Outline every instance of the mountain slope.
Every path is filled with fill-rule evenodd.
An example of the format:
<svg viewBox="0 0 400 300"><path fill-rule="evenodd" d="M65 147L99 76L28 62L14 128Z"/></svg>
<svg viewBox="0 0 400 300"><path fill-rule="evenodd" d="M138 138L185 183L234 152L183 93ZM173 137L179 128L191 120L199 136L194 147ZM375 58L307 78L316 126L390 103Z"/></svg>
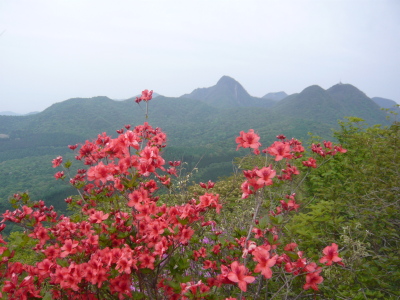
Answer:
<svg viewBox="0 0 400 300"><path fill-rule="evenodd" d="M386 120L386 115L375 102L368 97L361 91L355 87L349 84L337 84L326 90L337 102L342 108L342 112L347 114L347 116L352 116L359 117L367 121L367 123L374 124L389 124Z"/></svg>
<svg viewBox="0 0 400 300"><path fill-rule="evenodd" d="M180 141L184 135L192 135L188 132L195 127L200 129L207 125L217 114L214 108L195 100L180 98L169 98L160 96L149 102L149 120L144 118L144 107L140 106L131 100L115 101L105 97L81 98L70 99L53 105L42 112L34 115L14 117L8 116L0 116L0 134L10 135L10 139L15 142L22 141L32 135L43 135L52 136L44 145L54 143L54 136L66 137L73 134L77 142L81 142L87 139L96 137L98 133L105 132L115 136L115 130L122 128L125 124L138 125L146 121L153 125L175 133L179 132L176 142L180 144L185 143ZM65 140L64 146L72 141Z"/></svg>
<svg viewBox="0 0 400 300"><path fill-rule="evenodd" d="M20 115L16 113L11 111L2 111L1 110L0 115L15 116Z"/></svg>
<svg viewBox="0 0 400 300"><path fill-rule="evenodd" d="M271 110L275 113L310 120L317 121L335 126L337 125L337 121L347 116L352 116L359 117L365 120L370 124L387 124L386 114L380 110L379 106L375 103L362 92L353 86L348 84L340 84L334 86L327 90L315 85L308 87L298 94L293 94L278 102Z"/></svg>
<svg viewBox="0 0 400 300"><path fill-rule="evenodd" d="M272 110L276 113L283 116L289 116L318 121L322 121L331 124L335 123L339 117L340 113L342 112L342 108L338 106L329 94L323 89L316 85L305 88L301 93L291 95L280 101L276 105Z"/></svg>
<svg viewBox="0 0 400 300"><path fill-rule="evenodd" d="M261 135L263 145L272 142L277 134L306 139L308 130L326 137L329 132L329 127L317 122L308 122L272 115L268 108L236 107L222 109L210 106L198 100L179 98L170 98L159 96L149 102L149 119L145 119L143 110L132 100L114 101L106 97L96 97L88 99L77 98L54 104L44 111L35 115L18 117L0 116L0 134L9 134L9 138L0 140L0 212L9 209L6 199L14 193L29 190L33 200L45 199L48 205L57 205L63 209L63 200L70 191L60 182L56 182L53 177L55 170L51 168L51 159L60 156L73 158L73 153L67 148L68 144L82 143L87 139L93 139L102 132L115 136L115 130L122 128L126 124L137 125L147 121L154 127L161 127L168 137L168 147L164 149L166 160L181 160L187 163L184 167L188 173L194 168L201 170L191 179L196 180L215 180L220 176L229 175L232 171L232 160L246 152L236 152L235 138L241 130L247 131L252 128ZM75 162L73 166L79 167L81 163Z"/></svg>
<svg viewBox="0 0 400 300"><path fill-rule="evenodd" d="M149 119L144 118L144 105L140 106L132 99L121 101L115 101L106 97L76 98L57 103L37 114L26 116L0 116L0 134L10 136L0 139L0 207L12 193L22 191L25 186L35 197L48 198L51 204L60 203L67 192L54 187L61 185L54 181L50 160L58 155L74 157L66 145L80 143L88 139L94 139L102 132L115 136L115 130L122 128L125 124L138 125L146 122L155 127L161 127L168 137L168 147L164 149L166 160L181 160L187 162L185 168L189 172L196 167L200 171L191 179L196 180L216 180L219 176L228 175L232 172L232 160L247 151L236 152L235 138L241 130L247 131L251 128L261 135L263 147L275 140L275 136L279 134L306 140L308 131L327 139L331 138L331 128L337 125L337 120L347 116L356 116L364 118L371 124L385 122L385 113L363 93L350 85L335 86L326 91L317 86L308 87L298 94L291 95L278 102L251 97L236 80L224 76L214 87L196 90L192 93L180 98L156 97L149 102ZM256 103L275 103L274 108L257 106Z"/></svg>
<svg viewBox="0 0 400 300"><path fill-rule="evenodd" d="M283 91L279 92L269 93L263 96L262 98L269 99L275 101L279 101L287 97L288 95L284 92Z"/></svg>
<svg viewBox="0 0 400 300"><path fill-rule="evenodd" d="M274 101L267 99L263 99L255 97L250 96L240 83L232 78L227 76L223 76L217 83L216 85L208 88L201 88L195 89L192 93L181 96L183 98L187 98L192 99L199 100L205 103L214 107L224 108L225 107L269 107L274 105Z"/></svg>
<svg viewBox="0 0 400 300"><path fill-rule="evenodd" d="M372 100L382 108L387 109L388 109L391 111L398 113L400 113L400 108L397 103L397 102L394 101L389 99L378 97L373 97Z"/></svg>

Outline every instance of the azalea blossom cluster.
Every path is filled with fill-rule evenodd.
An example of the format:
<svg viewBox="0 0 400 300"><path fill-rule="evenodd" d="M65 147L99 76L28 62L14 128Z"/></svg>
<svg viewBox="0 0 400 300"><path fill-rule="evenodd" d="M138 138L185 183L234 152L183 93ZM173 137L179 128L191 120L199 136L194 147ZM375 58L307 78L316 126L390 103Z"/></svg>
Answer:
<svg viewBox="0 0 400 300"><path fill-rule="evenodd" d="M305 281L303 285L304 290L312 289L318 291L318 285L323 282L323 278L320 274L323 268L305 257L302 251L296 250L298 246L296 243L290 243L285 246L280 254L277 253L277 249L280 244L278 234L273 229L262 231L259 229L252 230L255 234L252 238L248 240L244 237L222 244L218 242L209 242L207 247L203 247L193 251L193 259L198 263L199 267L198 272L203 272L207 271L206 281L181 283L182 290L181 299L206 299L209 292L213 287L231 286L236 285L243 293L248 292L248 285L254 283L259 284L262 278L269 279L273 277L274 272L280 275L285 274L290 274L296 277L303 276ZM329 266L334 263L343 264L338 254L338 247L335 243L324 248L323 252L324 256L320 259L320 263ZM231 251L239 248L244 249L241 258L225 254L227 248ZM239 261L242 259L248 259L249 255L252 260L247 262L247 266ZM177 299L170 288L165 290L170 293L170 298ZM273 236L272 243L269 235L273 231ZM237 299L232 297L226 299ZM165 286L161 285L159 286L165 288Z"/></svg>
<svg viewBox="0 0 400 300"><path fill-rule="evenodd" d="M256 215L249 236L232 237L224 235L223 231L218 229L218 222L209 216L209 212L220 213L224 206L218 194L212 192L215 186L213 182L199 183L206 192L198 197L188 198L186 203L179 205L169 205L158 193L162 188L171 191L174 177L178 177L180 161L165 162L162 151L166 145L166 135L161 129L152 127L147 122L133 128L129 125L117 131L118 135L115 139L105 133L98 135L97 139L68 147L76 153L75 158L86 166L69 179L69 183L79 190L79 196L69 197L64 200L78 213L70 217L59 215L42 201L33 204L16 193L13 200L21 205L17 210L4 212L0 227L0 231L4 230L6 221L18 224L25 228L27 236L36 242L33 249L38 255L37 261L32 265L11 261L18 249L9 249L5 240L0 236L0 254L1 296L10 299L21 299L42 298L46 295L51 298L84 299L214 299L214 294L223 295L228 299L237 299L231 296L248 293L252 286L260 285L262 280L270 280L275 273L305 278L303 288L317 290L323 279L321 275L322 268L299 251L295 243L281 245L282 232L277 217L298 211L299 207L294 194L287 195L269 214L271 221L263 226ZM242 131L237 139L238 147L251 148L257 156L263 153L274 156L274 162L286 160L285 168L280 171L275 170L273 164L244 171L246 181L242 185L243 199L274 184L275 178L283 182L289 181L300 172L290 160L301 158L305 150L298 140L288 140L283 136L278 136L279 140L260 152L260 137L251 129L248 133ZM319 262L327 266L337 263L342 264L337 245L333 244L322 251L324 255ZM65 179L71 164L59 156L52 161L53 167L64 167L64 171L56 172L56 179ZM314 152L327 155L345 150L326 144L321 151L316 144ZM145 90L139 100L150 101L152 93Z"/></svg>
<svg viewBox="0 0 400 300"><path fill-rule="evenodd" d="M136 97L135 103L141 103L139 102L144 101L146 102L151 100L152 98L153 91L152 90L150 91L146 89L147 90L142 91L142 93L140 97Z"/></svg>
<svg viewBox="0 0 400 300"><path fill-rule="evenodd" d="M305 149L300 141L296 139L287 140L284 135L278 135L277 137L278 141L276 141L270 146L260 151L261 143L259 142L260 138L254 131L252 128L247 133L243 131L240 132L240 136L236 138L237 150L242 147L245 148L252 148L255 155L260 155L261 153L268 154L274 157L274 161L278 162L284 159L286 160L286 168L281 170L280 175L277 175L277 171L273 169L272 165L262 167L261 169L255 167L251 170L245 170L244 175L247 179L242 185L242 198L246 198L250 195L256 193L256 191L262 188L273 184L273 178L276 176L278 180L292 180L292 175L299 175L300 172L296 166L290 164L290 160L302 158L305 151ZM339 153L346 153L347 150L338 145L334 145L330 142L324 141L324 148L319 144L312 144L311 151L323 157L328 156L333 156ZM304 166L312 168L317 168L317 164L315 158L311 157L301 162Z"/></svg>
<svg viewBox="0 0 400 300"><path fill-rule="evenodd" d="M130 131L130 126L126 126L126 130L119 131L118 137L114 139L103 132L95 141L87 141L77 151L76 159L88 166L87 171L81 168L69 182L76 187L81 187L81 197L75 199L67 198L67 202L81 208L82 220L77 221L65 216L58 216L52 208L47 208L42 201L30 207L26 205L12 212L8 211L3 214L2 229L5 221L11 221L32 229L28 236L38 241L34 250L45 257L34 266L8 262L12 254L3 258L3 277L11 279L4 281L3 293L7 294L10 299L24 299L19 297L40 297L38 292L45 281L52 287L50 291L53 298L67 296L71 299L80 299L83 290L88 299L97 299L97 290L103 287L120 299L132 295L133 290L142 291L149 280L142 279L148 270L157 273L165 267L169 257L186 246L194 233L193 225L203 220L205 212L210 209L220 210L219 196L211 193L206 193L197 200L193 198L184 205L176 206L158 205L159 197L152 195L162 186L169 187L171 183L171 176L177 176L178 161L166 163L159 152L165 146L166 136L159 128L153 128L146 122ZM62 157L57 157L53 162L53 167L62 165ZM152 283L155 290L156 281ZM73 145L72 149L79 148Z"/></svg>

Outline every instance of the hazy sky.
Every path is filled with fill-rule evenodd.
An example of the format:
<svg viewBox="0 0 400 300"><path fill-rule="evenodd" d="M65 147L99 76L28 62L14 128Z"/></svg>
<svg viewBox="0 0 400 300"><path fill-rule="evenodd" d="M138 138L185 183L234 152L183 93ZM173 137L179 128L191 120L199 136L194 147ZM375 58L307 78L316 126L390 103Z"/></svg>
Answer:
<svg viewBox="0 0 400 300"><path fill-rule="evenodd" d="M326 89L340 81L352 84L371 97L380 96L400 102L400 0L394 0L237 0L106 0L0 0L0 111L11 111L22 113L42 110L54 103L75 97L107 96L113 99L126 99L139 93L144 89L149 89L166 96L179 96L196 88L214 86L221 76L228 75L238 80L251 95L260 97L269 92L284 91L289 94L299 92L308 86L316 84Z"/></svg>

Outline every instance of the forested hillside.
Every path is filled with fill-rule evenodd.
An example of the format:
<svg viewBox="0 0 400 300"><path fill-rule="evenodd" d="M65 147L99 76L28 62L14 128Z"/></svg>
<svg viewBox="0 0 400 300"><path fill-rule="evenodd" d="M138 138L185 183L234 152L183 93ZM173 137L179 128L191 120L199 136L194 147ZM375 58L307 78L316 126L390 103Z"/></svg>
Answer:
<svg viewBox="0 0 400 300"><path fill-rule="evenodd" d="M0 197L0 205L7 205L7 199L15 192L29 190L34 198L43 197L55 203L63 200L58 196L69 190L53 180L50 159L60 155L64 156L71 152L66 146L96 138L102 131L115 137L115 131L127 124L138 125L146 121L156 127L161 127L168 136L169 147L165 154L167 159L185 161L187 173L197 166L198 170L194 175L193 180L215 180L219 177L229 175L232 171L232 159L244 153L235 151L235 138L240 131L252 128L262 136L262 143L272 142L277 134L283 134L289 137L296 137L305 141L309 138L309 132L327 139L332 136L331 128L337 128L337 121L347 116L355 116L363 118L370 124L389 124L385 115L373 101L360 91L351 85L337 85L326 91L317 86L308 87L299 94L291 95L282 99L287 94L278 92L280 101L251 97L238 82L227 76L223 76L214 87L198 89L179 98L174 98L159 96L149 102L149 119L145 119L144 106L137 105L133 98L123 101L115 101L106 97L76 98L54 104L42 112L33 115L21 116L0 116Z"/></svg>
<svg viewBox="0 0 400 300"><path fill-rule="evenodd" d="M387 114L383 112L377 104L354 86L347 84L338 84L326 90L318 86L312 86L308 87L298 94L291 95L278 102L272 109L276 114L286 114L295 117L301 116L301 117L325 123L335 127L338 120L346 116L354 116L365 119L370 124L389 124L385 118Z"/></svg>

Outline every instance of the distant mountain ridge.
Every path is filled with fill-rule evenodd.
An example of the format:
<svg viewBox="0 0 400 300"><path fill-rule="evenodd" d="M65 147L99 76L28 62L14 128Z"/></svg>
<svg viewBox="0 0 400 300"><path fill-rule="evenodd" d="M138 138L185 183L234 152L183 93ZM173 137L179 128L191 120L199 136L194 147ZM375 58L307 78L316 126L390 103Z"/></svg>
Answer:
<svg viewBox="0 0 400 300"><path fill-rule="evenodd" d="M282 91L280 92L276 92L272 93L272 92L267 94L262 97L263 98L273 100L275 101L279 101L287 97L289 95Z"/></svg>
<svg viewBox="0 0 400 300"><path fill-rule="evenodd" d="M216 85L211 87L205 88L200 88L196 89L189 94L185 94L180 97L185 98L199 100L207 104L212 106L221 108L226 107L270 107L274 105L274 101L267 99L263 99L251 96L243 87L241 84L234 79L228 76L223 76L217 83Z"/></svg>
<svg viewBox="0 0 400 300"><path fill-rule="evenodd" d="M400 106L394 101L389 99L378 97L373 97L372 100L382 108L387 109L388 109L397 113L400 113Z"/></svg>
<svg viewBox="0 0 400 300"><path fill-rule="evenodd" d="M111 99L115 101L120 101L131 100L131 99L135 100L137 98L135 97L140 97L141 95L142 94L138 94L133 97L126 99ZM161 96L163 96L155 92L153 92L152 97L153 99L158 97Z"/></svg>
<svg viewBox="0 0 400 300"><path fill-rule="evenodd" d="M149 118L145 119L143 107L135 103L134 98L121 101L115 101L103 96L88 98L75 98L56 103L39 113L25 116L0 116L0 211L8 208L2 206L9 196L18 191L29 190L37 201L39 196L51 200L54 205L63 203L63 195L54 186L54 171L51 167L51 160L58 155L73 155L66 145L82 143L87 139L93 139L103 132L115 137L115 130L123 128L125 124L138 125L147 122L154 127L160 127L168 136L168 146L165 150L165 159L170 160L181 160L187 162L186 171L197 167L199 171L192 180L215 179L232 173L232 160L242 154L236 152L235 138L241 130L246 131L252 128L260 135L263 146L273 142L277 134L283 134L290 138L294 137L307 141L309 131L326 139L332 139L332 128L337 127L337 120L342 119L346 116L356 116L364 119L370 124L387 124L386 113L381 111L378 105L356 88L350 85L338 85L325 90L318 86L311 86L296 94L290 95L278 101L269 99L253 97L234 79L224 75L214 86L195 90L191 93L178 98L159 96L149 102Z"/></svg>
<svg viewBox="0 0 400 300"><path fill-rule="evenodd" d="M326 90L316 85L305 88L302 92L291 95L278 102L271 110L276 113L293 117L301 116L303 118L319 121L329 124L335 125L339 119L349 116L353 116L361 118L372 124L387 124L386 115L374 101L369 98L361 91L349 84L337 84Z"/></svg>
<svg viewBox="0 0 400 300"><path fill-rule="evenodd" d="M289 118L318 122L332 126L337 125L337 120L342 119L347 116L356 116L364 119L370 124L387 124L386 118L387 114L381 111L379 106L361 91L349 84L337 84L326 90L316 85L305 88L302 92L287 96L285 92L270 93L261 98L251 96L240 83L228 76L223 76L214 86L206 88L199 88L178 98L160 96L156 97L158 105L150 105L150 113L153 109L159 114L156 119L161 127L165 117L173 118L177 114L176 122L181 123L178 119L189 114L186 109L193 111L196 106L199 115L203 110L219 119L227 112L236 111L230 115L236 119L224 120L229 123L239 122L240 114L236 108L260 108L254 112L272 118L272 114L282 120ZM100 130L115 130L114 126L122 126L115 122L129 122L130 119L143 120L142 111L135 109L136 105L134 101L135 97L124 101L115 101L103 96L85 99L75 98L54 104L42 112L27 116L0 116L0 134L11 134L14 130L42 132L62 132L84 136L95 134ZM163 99L168 99L169 107L163 106ZM168 115L161 110L169 111ZM383 103L391 102L386 99ZM252 119L257 119L253 115Z"/></svg>
<svg viewBox="0 0 400 300"><path fill-rule="evenodd" d="M38 111L34 111L26 114L19 114L15 112L11 111L0 111L0 116L26 116L33 115L39 113Z"/></svg>
<svg viewBox="0 0 400 300"><path fill-rule="evenodd" d="M13 116L20 115L16 113L11 111L2 111L1 113L0 111L0 115L4 115Z"/></svg>
<svg viewBox="0 0 400 300"><path fill-rule="evenodd" d="M183 95L178 98L187 98L201 101L213 107L225 108L230 107L273 107L278 102L290 96L283 91L277 92L270 92L259 98L250 95L238 81L228 76L222 76L219 80L216 85L210 87L198 88L189 93ZM382 108L389 108L396 111L400 109L396 107L397 103L394 101L389 99L378 97L373 97L372 100ZM21 114L10 111L0 111L0 116L26 116L39 113L38 111L25 114ZM111 99L117 101L135 100L139 94L128 99ZM336 86L349 86L349 84L344 84L340 83L330 88L331 89ZM153 98L161 97L163 96L155 92L153 94ZM368 97L364 94L364 98Z"/></svg>
<svg viewBox="0 0 400 300"><path fill-rule="evenodd" d="M10 111L1 111L0 113L0 117L1 115L6 116L25 116L39 113L38 111L32 112L25 114L21 114Z"/></svg>

